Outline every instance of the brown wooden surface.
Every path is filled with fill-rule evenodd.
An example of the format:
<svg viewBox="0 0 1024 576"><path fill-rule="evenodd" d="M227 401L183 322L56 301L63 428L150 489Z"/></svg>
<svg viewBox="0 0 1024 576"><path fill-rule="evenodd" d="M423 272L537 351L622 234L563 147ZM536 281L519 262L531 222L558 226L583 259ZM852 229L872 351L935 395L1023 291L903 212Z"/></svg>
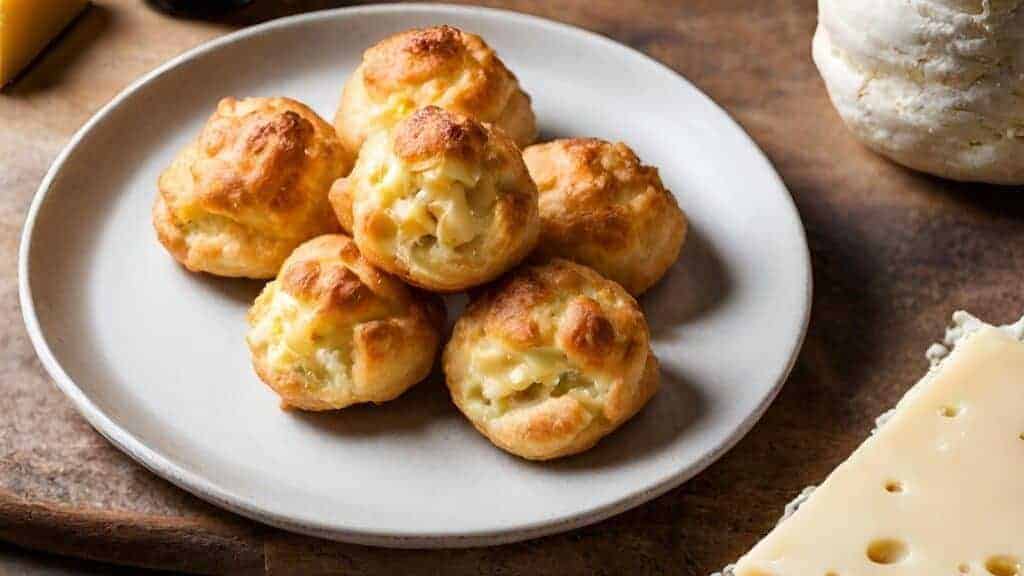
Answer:
<svg viewBox="0 0 1024 576"><path fill-rule="evenodd" d="M172 20L145 9L140 0L100 0L30 71L0 98L0 415L0 538L29 547L126 564L208 572L288 574L409 574L662 573L704 575L741 554L772 526L783 505L805 485L819 481L865 437L876 415L891 405L925 369L924 349L940 336L952 310L966 308L992 321L1009 322L1024 311L1024 196L1015 190L949 183L909 172L872 155L849 137L831 107L808 54L816 17L815 0L516 0L488 2L587 27L642 50L684 74L734 115L768 153L795 197L807 230L814 264L815 296L810 330L802 354L782 394L751 434L716 464L686 485L619 517L567 534L504 547L456 551L393 551L335 544L282 533L221 512L157 479L111 447L80 418L42 372L22 328L16 293L16 249L25 211L43 173L72 133L96 110L135 78L185 49L238 27L282 15L345 4L325 1L260 1L222 23Z"/></svg>

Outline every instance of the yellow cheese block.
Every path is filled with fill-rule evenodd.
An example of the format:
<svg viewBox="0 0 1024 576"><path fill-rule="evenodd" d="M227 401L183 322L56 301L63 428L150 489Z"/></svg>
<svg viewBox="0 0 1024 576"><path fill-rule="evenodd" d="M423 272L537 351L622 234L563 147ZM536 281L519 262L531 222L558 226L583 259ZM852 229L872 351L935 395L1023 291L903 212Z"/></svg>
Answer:
<svg viewBox="0 0 1024 576"><path fill-rule="evenodd" d="M9 82L43 50L87 5L88 0L0 0L0 86Z"/></svg>
<svg viewBox="0 0 1024 576"><path fill-rule="evenodd" d="M963 339L952 354L901 401L887 422L823 483L797 511L738 562L733 576L1024 576L1024 342L1024 321L1007 331L985 326Z"/></svg>

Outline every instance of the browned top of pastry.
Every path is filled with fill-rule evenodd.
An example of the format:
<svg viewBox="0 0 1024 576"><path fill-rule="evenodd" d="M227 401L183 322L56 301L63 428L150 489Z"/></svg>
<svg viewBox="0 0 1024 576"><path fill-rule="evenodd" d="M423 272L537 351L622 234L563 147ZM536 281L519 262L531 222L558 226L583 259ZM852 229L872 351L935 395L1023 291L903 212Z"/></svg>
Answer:
<svg viewBox="0 0 1024 576"><path fill-rule="evenodd" d="M647 348L647 325L643 314L635 300L620 286L607 280L591 269L563 259L554 259L544 265L523 267L483 290L474 298L467 313L473 322L484 322L484 332L520 349L554 345L565 351L568 357L584 365L597 367L632 355L634 347Z"/></svg>
<svg viewBox="0 0 1024 576"><path fill-rule="evenodd" d="M435 106L428 106L417 111L407 119L396 126L393 138L394 151L403 161L412 162L433 156L450 155L469 161L477 161L482 155L488 140L488 133L479 123L463 115L445 111Z"/></svg>
<svg viewBox="0 0 1024 576"><path fill-rule="evenodd" d="M427 310L431 324L439 327L443 314L435 296L428 296L370 265L361 255L356 245L349 237L339 234L333 234L319 237L304 243L289 257L282 269L279 281L283 291L305 302L313 304L320 313L342 311L350 315L361 316L382 307L417 311L418 307L408 305L414 301L422 301L428 305L422 308Z"/></svg>
<svg viewBox="0 0 1024 576"><path fill-rule="evenodd" d="M687 222L672 193L665 188L656 167L644 165L628 145L587 138L560 140L528 147L522 155L538 188L542 228L541 255L568 258L592 267L607 277L620 283L633 294L640 294L658 280L675 261L685 238Z"/></svg>
<svg viewBox="0 0 1024 576"><path fill-rule="evenodd" d="M226 98L220 101L217 110L203 130L197 143L200 158L192 168L202 203L210 211L228 214L243 212L250 218L261 220L259 213L283 214L309 209L308 194L325 195L322 186L301 186L311 176L310 171L343 171L336 167L351 163L340 157L340 147L330 126L305 105L285 98L245 99ZM323 201L318 198L315 203L323 206Z"/></svg>
<svg viewBox="0 0 1024 576"><path fill-rule="evenodd" d="M479 36L446 25L429 28L414 29L391 36L367 50L364 54L362 73L368 92L375 97L385 97L388 93L437 78L453 76L468 71L474 75L471 83L472 91L463 97L466 106L474 108L473 102L490 103L498 95L507 90L507 83L516 81L514 77L487 44Z"/></svg>
<svg viewBox="0 0 1024 576"><path fill-rule="evenodd" d="M153 221L159 238L172 254L188 268L227 276L274 277L286 257L303 240L339 229L327 199L331 184L350 170L354 158L342 144L333 127L306 106L288 98L224 98L195 140L180 152L172 164L159 176L159 194L154 204Z"/></svg>

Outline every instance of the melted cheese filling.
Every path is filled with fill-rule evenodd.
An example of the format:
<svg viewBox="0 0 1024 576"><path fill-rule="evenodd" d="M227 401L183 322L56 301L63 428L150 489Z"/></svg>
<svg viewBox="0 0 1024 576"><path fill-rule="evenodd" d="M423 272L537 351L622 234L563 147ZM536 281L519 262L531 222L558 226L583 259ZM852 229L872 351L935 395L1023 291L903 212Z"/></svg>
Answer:
<svg viewBox="0 0 1024 576"><path fill-rule="evenodd" d="M375 100L362 86L361 89L368 103L370 124L380 128L390 128L420 108L432 105L448 109L460 109L459 100L466 97L467 93L474 90L474 83L480 82L487 76L477 71L476 66L468 65L463 67L455 74L433 78L421 84L390 92L384 100ZM516 87L509 81L507 90L499 97L498 106L490 109L504 110ZM496 119L478 109L474 115L485 121L492 121Z"/></svg>
<svg viewBox="0 0 1024 576"><path fill-rule="evenodd" d="M493 208L497 195L492 179L485 177L480 167L449 159L431 160L410 165L374 149L384 144L382 138L375 138L367 145L371 147L367 157L390 157L371 168L369 183L373 190L372 207L382 210L394 224L394 237L379 239L391 245L404 261L415 263L445 258L454 252L462 253L473 252L479 240L491 225Z"/></svg>
<svg viewBox="0 0 1024 576"><path fill-rule="evenodd" d="M485 340L478 343L471 352L468 371L468 397L476 409L493 417L500 416L509 411L534 405L547 399L570 394L591 411L597 413L601 411L600 398L610 385L601 378L592 379L582 374L561 350L551 347L541 347L524 350L515 350L493 340Z"/></svg>
<svg viewBox="0 0 1024 576"><path fill-rule="evenodd" d="M369 115L370 123L379 127L390 128L406 117L418 108L415 98L415 94L410 91L390 93L384 101L371 103Z"/></svg>
<svg viewBox="0 0 1024 576"><path fill-rule="evenodd" d="M293 372L302 376L306 386L312 389L319 389L324 387L343 388L351 386L351 363L352 331L347 329L330 332L322 330L322 323L317 321L313 307L305 307L294 297L280 289L275 280L257 299L257 306L265 306L247 336L251 344L265 347L265 359L271 369L280 373Z"/></svg>

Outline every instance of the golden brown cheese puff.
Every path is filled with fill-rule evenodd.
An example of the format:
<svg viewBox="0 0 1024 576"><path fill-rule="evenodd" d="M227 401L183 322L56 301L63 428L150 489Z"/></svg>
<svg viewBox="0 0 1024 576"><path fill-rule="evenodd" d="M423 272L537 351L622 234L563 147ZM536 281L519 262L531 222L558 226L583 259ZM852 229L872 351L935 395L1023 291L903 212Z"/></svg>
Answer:
<svg viewBox="0 0 1024 576"><path fill-rule="evenodd" d="M456 325L442 359L451 398L474 426L500 448L527 459L544 460L585 451L639 411L655 393L659 382L658 362L650 349L647 323L635 300L618 285L584 266L556 258L546 264L519 268L475 297Z"/></svg>
<svg viewBox="0 0 1024 576"><path fill-rule="evenodd" d="M613 144L599 139L567 139L531 146L524 151L524 159L538 188L542 229L538 252L539 257L563 257L585 264L622 285L633 295L641 294L659 280L677 259L686 236L687 220L672 194L664 188L656 168L644 165L629 147L621 143Z"/></svg>
<svg viewBox="0 0 1024 576"><path fill-rule="evenodd" d="M224 98L195 141L186 148L160 176L152 217L159 240L177 260L190 270L235 277L273 278L294 248L311 237L339 230L327 199L331 183L351 170L354 156L343 147L331 125L304 104L285 98Z"/></svg>
<svg viewBox="0 0 1024 576"><path fill-rule="evenodd" d="M436 107L428 107L418 111L389 131L375 133L364 145L351 175L335 184L329 197L344 228L351 231L363 255L373 264L419 287L438 292L456 292L490 281L521 261L536 245L539 229L536 187L529 176L518 148L500 129Z"/></svg>
<svg viewBox="0 0 1024 576"><path fill-rule="evenodd" d="M353 150L358 150L368 135L376 131L389 128L422 106L435 105L500 126L520 147L535 141L537 130L529 96L520 89L517 79L480 37L449 26L438 27L410 30L387 38L366 51L361 64L345 85L341 104L335 119L335 125L344 143Z"/></svg>
<svg viewBox="0 0 1024 576"><path fill-rule="evenodd" d="M438 351L445 314L444 302L437 296L412 289L395 278L370 266L351 239L341 234L320 236L301 245L285 262L277 279L267 284L249 312L247 341L257 375L281 397L283 405L308 410L336 409L363 402L381 403L395 398L429 374Z"/></svg>

